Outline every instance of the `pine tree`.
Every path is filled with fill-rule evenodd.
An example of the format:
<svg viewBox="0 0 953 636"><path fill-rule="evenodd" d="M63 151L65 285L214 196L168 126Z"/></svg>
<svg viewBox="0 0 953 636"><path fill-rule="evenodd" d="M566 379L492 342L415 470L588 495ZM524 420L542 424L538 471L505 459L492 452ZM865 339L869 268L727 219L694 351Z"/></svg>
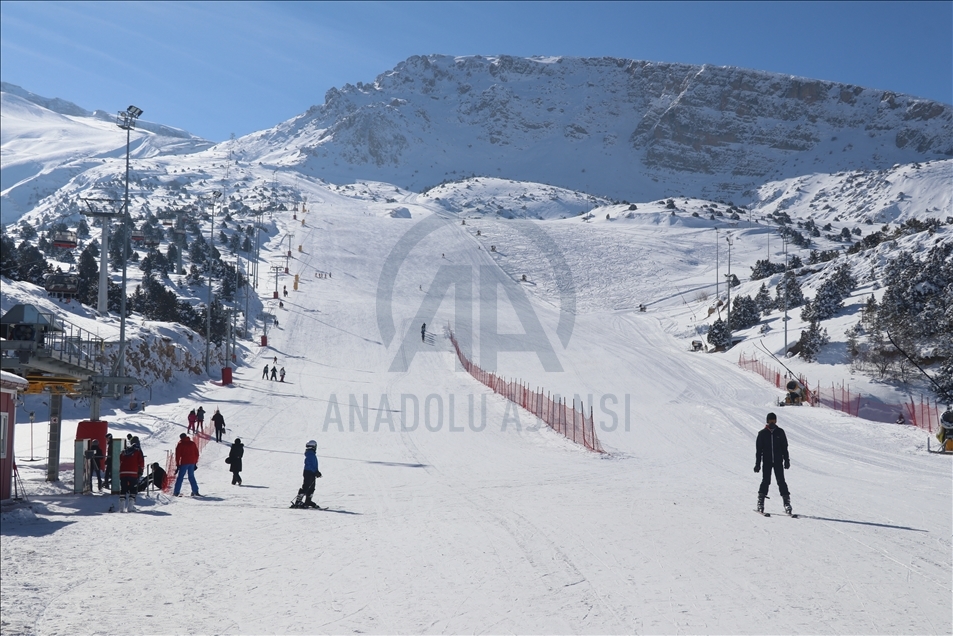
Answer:
<svg viewBox="0 0 953 636"><path fill-rule="evenodd" d="M776 287L776 305L779 309L786 306L789 309L800 306L804 303L804 296L796 276L793 271L788 271Z"/></svg>
<svg viewBox="0 0 953 636"><path fill-rule="evenodd" d="M96 305L98 301L99 279L99 265L92 251L99 251L92 244L88 244L80 254L78 270L79 282L79 289L78 300L82 303L92 306Z"/></svg>
<svg viewBox="0 0 953 636"><path fill-rule="evenodd" d="M776 307L775 301L771 296L770 292L767 287L763 282L757 294L754 299L759 312L766 316Z"/></svg>
<svg viewBox="0 0 953 636"><path fill-rule="evenodd" d="M777 273L781 273L785 271L785 267L783 263L773 263L767 259L757 260L753 267L751 267L752 273L750 279L753 281L763 279Z"/></svg>
<svg viewBox="0 0 953 636"><path fill-rule="evenodd" d="M822 329L817 321L812 321L807 329L802 331L799 340L799 357L807 361L814 361L818 353L823 346L829 343L829 338L826 329Z"/></svg>
<svg viewBox="0 0 953 636"><path fill-rule="evenodd" d="M760 313L756 301L747 296L738 296L732 300L730 319L731 331L749 328L757 324L760 319Z"/></svg>
<svg viewBox="0 0 953 636"><path fill-rule="evenodd" d="M18 251L12 238L4 234L0 239L0 275L15 281L19 269L18 256Z"/></svg>
<svg viewBox="0 0 953 636"><path fill-rule="evenodd" d="M707 335L707 342L717 349L723 349L729 346L731 338L731 333L726 322L720 319L716 319L709 328Z"/></svg>
<svg viewBox="0 0 953 636"><path fill-rule="evenodd" d="M44 282L45 275L51 271L47 263L45 256L35 246L24 240L17 249L16 261L18 265L18 269L15 280L19 280L29 282L35 285L42 286Z"/></svg>

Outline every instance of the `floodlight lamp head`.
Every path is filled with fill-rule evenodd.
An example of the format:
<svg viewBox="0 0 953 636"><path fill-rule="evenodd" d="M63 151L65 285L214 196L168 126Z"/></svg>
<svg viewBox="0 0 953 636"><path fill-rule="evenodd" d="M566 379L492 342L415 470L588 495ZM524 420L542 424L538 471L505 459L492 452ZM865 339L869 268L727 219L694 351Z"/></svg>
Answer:
<svg viewBox="0 0 953 636"><path fill-rule="evenodd" d="M222 196L222 192L220 191L214 191L212 194L213 198L217 198Z"/></svg>
<svg viewBox="0 0 953 636"><path fill-rule="evenodd" d="M127 112L131 118L137 119L143 114L143 110L133 105L131 105L127 108Z"/></svg>

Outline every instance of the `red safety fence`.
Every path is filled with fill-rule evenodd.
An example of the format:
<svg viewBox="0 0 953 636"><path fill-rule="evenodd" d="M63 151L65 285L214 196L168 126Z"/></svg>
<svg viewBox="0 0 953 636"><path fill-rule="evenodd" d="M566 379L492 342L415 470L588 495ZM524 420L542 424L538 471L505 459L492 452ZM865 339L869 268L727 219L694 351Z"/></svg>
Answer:
<svg viewBox="0 0 953 636"><path fill-rule="evenodd" d="M531 413L555 431L594 452L605 453L596 436L592 408L587 416L580 401L578 411L574 399L571 407L567 404L565 398L553 397L539 389L533 390L521 382L509 381L492 373L484 371L465 356L451 330L450 338L459 359L464 368L471 376L497 393Z"/></svg>
<svg viewBox="0 0 953 636"><path fill-rule="evenodd" d="M828 388L819 385L812 389L806 380L801 376L796 378L804 390L804 403L815 406L819 405L867 420L885 422L897 422L903 415L905 423L911 424L932 433L939 428L942 409L935 399L932 405L922 394L918 405L912 396L909 403L897 404L885 403L877 398L860 394L842 381L839 387L833 384ZM784 389L791 375L761 361L754 356L748 357L742 352L739 357L739 366L759 374L778 388Z"/></svg>
<svg viewBox="0 0 953 636"><path fill-rule="evenodd" d="M176 471L175 450L167 452L166 468L166 482L162 492L168 492L172 490L177 476ZM200 455L209 441L211 440L211 436L201 431L197 431L192 435L192 440L197 445Z"/></svg>

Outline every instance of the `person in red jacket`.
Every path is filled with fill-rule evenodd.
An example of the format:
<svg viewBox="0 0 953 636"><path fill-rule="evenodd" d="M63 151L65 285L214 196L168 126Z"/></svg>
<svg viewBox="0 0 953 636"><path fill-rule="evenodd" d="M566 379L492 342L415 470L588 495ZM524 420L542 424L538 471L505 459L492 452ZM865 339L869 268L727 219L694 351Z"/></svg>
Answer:
<svg viewBox="0 0 953 636"><path fill-rule="evenodd" d="M196 468L199 457L199 451L197 445L190 439L186 433L180 433L180 441L177 445L175 452L177 471L177 477L173 492L174 496L180 496L180 491L184 477L188 475L189 481L192 491L192 496L200 496L199 489L194 476L194 472Z"/></svg>
<svg viewBox="0 0 953 636"><path fill-rule="evenodd" d="M144 470L144 457L138 443L134 442L120 453L119 464L120 494L120 512L135 511L134 505L138 488L138 481Z"/></svg>

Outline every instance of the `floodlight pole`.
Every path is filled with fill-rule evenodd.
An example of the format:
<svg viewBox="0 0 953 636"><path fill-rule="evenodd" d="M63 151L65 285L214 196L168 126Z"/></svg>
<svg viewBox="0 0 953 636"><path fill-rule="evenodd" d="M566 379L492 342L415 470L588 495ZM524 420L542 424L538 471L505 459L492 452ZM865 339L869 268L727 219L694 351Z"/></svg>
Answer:
<svg viewBox="0 0 953 636"><path fill-rule="evenodd" d="M718 227L715 227L716 239L716 307L718 302L720 289L719 257Z"/></svg>
<svg viewBox="0 0 953 636"><path fill-rule="evenodd" d="M208 291L206 331L205 369L207 375L209 374L210 360L211 313L212 311L212 274L214 239L215 199L221 196L221 192L216 191L212 193L210 240L207 257L208 279Z"/></svg>
<svg viewBox="0 0 953 636"><path fill-rule="evenodd" d="M122 273L120 311L120 339L119 352L115 367L116 371L115 376L120 377L125 377L124 364L125 358L126 296L127 274L127 264L128 256L127 252L128 228L126 221L129 217L129 182L131 130L135 127L135 123L144 111L131 104L126 111L119 112L117 118L117 126L127 131L124 203L123 207L122 222L124 230L122 236L123 241L122 250Z"/></svg>
<svg viewBox="0 0 953 636"><path fill-rule="evenodd" d="M731 345L731 334L732 332L730 318L731 311L730 298L730 292L732 284L730 265L731 265L731 248L733 244L733 237L729 234L725 237L728 244L728 262L727 285L727 322L729 337L729 349Z"/></svg>
<svg viewBox="0 0 953 636"><path fill-rule="evenodd" d="M787 356L788 346L788 288L789 284L787 275L788 271L787 240L786 233L782 232L784 259L784 276L783 280L784 284L784 315L783 319L784 325L784 355Z"/></svg>

